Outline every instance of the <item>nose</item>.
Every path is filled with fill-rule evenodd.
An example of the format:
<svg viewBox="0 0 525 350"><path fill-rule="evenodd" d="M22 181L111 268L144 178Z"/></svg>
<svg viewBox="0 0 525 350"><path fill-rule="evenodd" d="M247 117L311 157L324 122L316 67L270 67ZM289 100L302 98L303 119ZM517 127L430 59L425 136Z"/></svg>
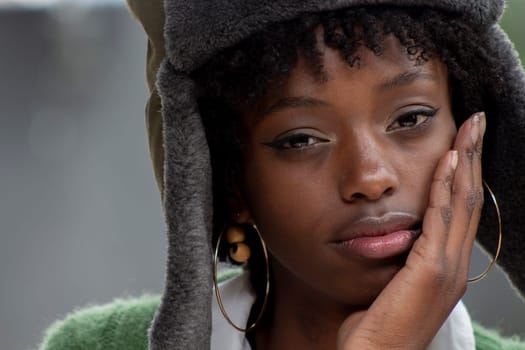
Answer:
<svg viewBox="0 0 525 350"><path fill-rule="evenodd" d="M377 201L385 196L389 196L395 193L399 186L399 178L393 163L391 151L387 145L382 145L369 138L365 138L357 142L353 142L342 152L344 158L340 160L341 168L339 185L341 197L345 202L352 202L360 200L369 201Z"/></svg>

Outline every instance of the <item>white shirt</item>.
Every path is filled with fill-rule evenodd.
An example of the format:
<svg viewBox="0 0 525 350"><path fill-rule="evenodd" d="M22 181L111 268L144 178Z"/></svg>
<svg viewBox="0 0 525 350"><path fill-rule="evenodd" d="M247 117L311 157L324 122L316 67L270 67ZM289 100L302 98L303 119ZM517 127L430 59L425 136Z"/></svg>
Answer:
<svg viewBox="0 0 525 350"><path fill-rule="evenodd" d="M470 317L463 303L460 301L456 306L440 329L427 349L428 350L475 350L475 345L474 334ZM223 304L233 322L237 325L244 327L247 323L249 315L255 296L247 273L243 273L220 284L220 293ZM224 318L218 306L216 299L214 297L212 307L212 323L211 350L252 350L247 340L244 333L238 331L231 326Z"/></svg>

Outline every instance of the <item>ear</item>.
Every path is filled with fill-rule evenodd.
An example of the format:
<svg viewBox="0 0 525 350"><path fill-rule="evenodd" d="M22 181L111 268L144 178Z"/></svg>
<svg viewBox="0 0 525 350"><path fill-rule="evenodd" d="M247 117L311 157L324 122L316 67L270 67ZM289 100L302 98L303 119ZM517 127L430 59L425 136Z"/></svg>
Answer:
<svg viewBox="0 0 525 350"><path fill-rule="evenodd" d="M235 186L233 190L233 196L228 199L228 205L230 209L229 212L231 222L240 223L247 223L252 222L252 218L251 213L247 205L243 194L239 187Z"/></svg>

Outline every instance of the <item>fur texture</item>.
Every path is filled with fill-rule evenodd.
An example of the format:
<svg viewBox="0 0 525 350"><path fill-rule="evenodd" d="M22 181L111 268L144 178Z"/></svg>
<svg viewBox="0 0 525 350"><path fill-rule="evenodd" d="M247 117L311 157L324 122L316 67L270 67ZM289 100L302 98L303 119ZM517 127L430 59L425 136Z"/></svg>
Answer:
<svg viewBox="0 0 525 350"><path fill-rule="evenodd" d="M301 13L333 10L350 6L386 4L400 6L409 6L430 7L462 15L466 21L479 25L486 25L494 23L502 14L504 6L504 0L348 0L292 0L288 1L276 0L166 0L165 5L166 16L165 35L167 56L176 69L185 72L190 72L205 62L218 50L231 46L255 32L259 31L269 23L288 20L296 17Z"/></svg>
<svg viewBox="0 0 525 350"><path fill-rule="evenodd" d="M496 97L497 105L491 107L492 113L487 118L489 137L484 149L484 177L496 194L503 217L503 247L499 262L520 294L525 293L525 240L521 231L525 224L525 178L523 174L525 167L525 75L511 43L495 22L502 15L504 0L292 0L288 1L276 0L166 0L166 25L165 30L167 57L162 66L157 85L162 101L162 111L164 119L164 142L166 155L164 200L168 234L168 255L166 285L163 298L150 332L150 350L185 349L208 349L210 340L212 284L211 249L212 206L211 169L208 147L194 96L194 84L187 75L221 49L233 45L270 23L290 19L304 12L329 10L356 5L393 4L399 6L418 6L431 7L459 14L468 22L491 31L491 53L499 58L504 72L501 78L505 85ZM494 253L497 241L497 221L491 201L487 196L478 240L489 253Z"/></svg>
<svg viewBox="0 0 525 350"><path fill-rule="evenodd" d="M493 26L490 45L492 50L491 54L498 58L502 67L506 67L500 81L504 82L503 87L496 99L495 114L487 116L487 128L489 136L483 150L483 177L491 187L497 197L502 216L503 238L502 250L498 263L507 275L521 297L525 297L525 236L523 228L525 227L525 114L525 75L516 52L503 31L497 26ZM498 235L497 218L491 199L486 194L484 208L477 238L482 247L492 255L496 248Z"/></svg>
<svg viewBox="0 0 525 350"><path fill-rule="evenodd" d="M193 93L195 85L187 76L177 74L167 62L160 68L158 85L163 101L162 110L165 125L164 132L166 159L164 179L165 183L164 204L168 235L167 275L164 294L150 333L150 349L209 349L211 326L212 268L210 234L212 227L212 201L211 168L208 148L200 116L197 111Z"/></svg>

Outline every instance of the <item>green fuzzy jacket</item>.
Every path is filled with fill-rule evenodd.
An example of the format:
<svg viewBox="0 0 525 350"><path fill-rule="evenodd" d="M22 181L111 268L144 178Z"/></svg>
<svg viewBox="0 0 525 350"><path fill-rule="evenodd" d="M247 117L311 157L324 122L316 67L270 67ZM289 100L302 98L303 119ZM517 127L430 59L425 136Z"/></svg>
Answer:
<svg viewBox="0 0 525 350"><path fill-rule="evenodd" d="M44 340L39 349L46 350L146 350L148 346L148 330L160 301L160 295L146 295L139 298L127 299L119 299L105 305L91 307L74 312L62 320L55 323L47 330ZM525 350L525 344L516 338L502 338L496 332L488 330L478 324L474 324L475 337L477 350Z"/></svg>

